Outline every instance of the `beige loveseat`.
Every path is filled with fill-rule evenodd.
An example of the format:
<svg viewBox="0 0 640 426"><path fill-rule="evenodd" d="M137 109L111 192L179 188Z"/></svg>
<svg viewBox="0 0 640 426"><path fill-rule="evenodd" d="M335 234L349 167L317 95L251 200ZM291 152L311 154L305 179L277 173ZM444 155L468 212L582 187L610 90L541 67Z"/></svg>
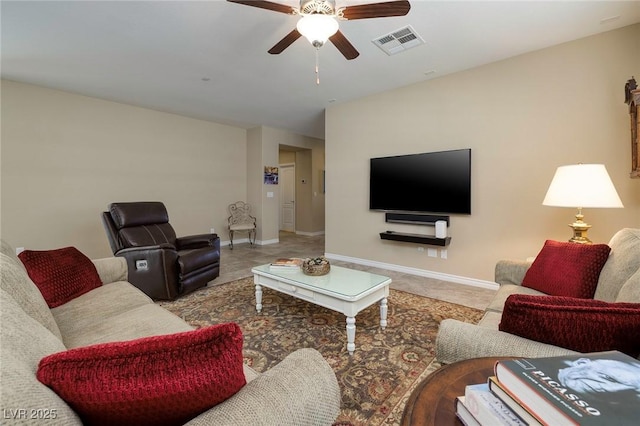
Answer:
<svg viewBox="0 0 640 426"><path fill-rule="evenodd" d="M504 304L510 294L523 294L542 295L543 293L521 285L527 270L533 262L521 261L503 260L496 263L495 278L500 287L496 295L487 308L481 321L476 325L449 319L442 321L436 340L436 359L444 365L465 359L493 356L539 357L562 355L575 352L567 349L530 340L498 330ZM600 274L594 298L608 302L627 302L640 303L640 229L625 228L617 232L608 244L612 250Z"/></svg>
<svg viewBox="0 0 640 426"><path fill-rule="evenodd" d="M41 293L30 279L12 247L3 241L0 256L0 271L1 275L0 302L1 341L0 352L0 408L2 415L2 424L43 424L43 417L50 418L46 424L81 425L81 421L74 411L55 393L37 380L36 375L39 361L47 355L78 347L99 343L130 340L142 337L188 331L192 329L186 322L157 305L141 291L126 281L127 274L125 258L107 258L93 261L103 285L60 306L49 309ZM330 425L338 415L340 404L340 392L334 371L315 349L300 349L290 355L272 369L260 374L245 366L246 385L235 395L191 420L188 425Z"/></svg>

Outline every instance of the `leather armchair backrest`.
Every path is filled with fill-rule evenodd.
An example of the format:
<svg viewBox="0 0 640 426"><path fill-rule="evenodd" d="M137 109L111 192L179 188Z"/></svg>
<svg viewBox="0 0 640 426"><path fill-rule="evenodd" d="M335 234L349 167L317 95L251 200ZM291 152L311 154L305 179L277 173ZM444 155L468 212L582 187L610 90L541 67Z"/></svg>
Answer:
<svg viewBox="0 0 640 426"><path fill-rule="evenodd" d="M109 212L114 226L117 231L117 235L118 245L123 248L169 244L175 247L176 243L176 235L174 229L168 222L168 213L163 203L159 202L133 202L129 203L113 203L109 205Z"/></svg>
<svg viewBox="0 0 640 426"><path fill-rule="evenodd" d="M109 211L115 224L118 229L137 226L168 223L169 221L167 210L162 202L132 202L122 203L113 203L109 205Z"/></svg>
<svg viewBox="0 0 640 426"><path fill-rule="evenodd" d="M107 236L111 249L114 254L118 251L123 248L118 239L118 230L115 225L109 212L103 212L101 218L102 216L102 222L106 232Z"/></svg>
<svg viewBox="0 0 640 426"><path fill-rule="evenodd" d="M144 225L136 227L124 228L119 231L119 238L124 248L147 246L152 246L169 243L175 250L176 246L176 235L170 224L155 224L153 225Z"/></svg>

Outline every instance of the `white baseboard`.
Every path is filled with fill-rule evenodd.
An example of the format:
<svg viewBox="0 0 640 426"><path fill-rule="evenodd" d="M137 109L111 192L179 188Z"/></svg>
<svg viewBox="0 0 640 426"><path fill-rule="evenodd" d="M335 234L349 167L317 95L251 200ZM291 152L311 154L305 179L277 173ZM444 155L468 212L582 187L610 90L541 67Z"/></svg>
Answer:
<svg viewBox="0 0 640 426"><path fill-rule="evenodd" d="M484 288L494 290L498 289L499 285L497 283L478 279L454 275L432 271L392 264L374 261L329 253L325 253L325 257L332 259L373 267L395 271L403 273L435 279L471 286Z"/></svg>
<svg viewBox="0 0 640 426"><path fill-rule="evenodd" d="M265 240L256 240L255 244L261 246L265 245L276 244L280 242L278 237L277 239ZM299 231L295 231L295 234L299 235L310 236L318 236L326 234L324 231L310 232ZM236 239L234 241L235 244L248 243L250 242L247 236L246 238ZM220 246L229 246L230 242L229 240L223 241L221 239Z"/></svg>
<svg viewBox="0 0 640 426"><path fill-rule="evenodd" d="M255 244L260 246L279 243L279 239L274 239L270 240L256 240ZM238 239L234 240L234 244L250 243L248 238L241 238L243 239ZM222 241L221 239L220 245L223 246L228 246L230 245L230 241Z"/></svg>

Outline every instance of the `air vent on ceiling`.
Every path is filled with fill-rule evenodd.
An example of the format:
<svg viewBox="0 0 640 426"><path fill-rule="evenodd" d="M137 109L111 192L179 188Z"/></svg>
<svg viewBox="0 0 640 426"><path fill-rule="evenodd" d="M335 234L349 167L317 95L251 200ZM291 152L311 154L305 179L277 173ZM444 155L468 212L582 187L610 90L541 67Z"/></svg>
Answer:
<svg viewBox="0 0 640 426"><path fill-rule="evenodd" d="M393 55L417 46L425 43L423 39L419 36L411 26L407 26L375 39L371 41L388 55Z"/></svg>

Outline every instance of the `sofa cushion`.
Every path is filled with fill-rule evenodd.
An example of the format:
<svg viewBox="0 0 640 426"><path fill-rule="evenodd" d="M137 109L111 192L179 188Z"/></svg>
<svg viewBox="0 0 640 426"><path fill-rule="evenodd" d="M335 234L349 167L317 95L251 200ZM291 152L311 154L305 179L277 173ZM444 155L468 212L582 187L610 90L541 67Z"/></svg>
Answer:
<svg viewBox="0 0 640 426"><path fill-rule="evenodd" d="M45 356L65 350L63 343L53 333L23 310L21 305L4 289L0 289L0 325L2 340L0 347L0 404L3 414L1 424L47 424L82 425L80 419L74 412L57 394L37 380L35 374L39 361ZM10 421L12 415L17 417L21 415L19 410L23 410L21 416L29 416L32 412L41 415L41 419L32 419L28 417L16 418ZM48 420L44 417L49 416Z"/></svg>
<svg viewBox="0 0 640 426"><path fill-rule="evenodd" d="M109 258L91 259L103 284L108 284L113 282L124 281L128 281L128 269L126 259L123 257L107 257Z"/></svg>
<svg viewBox="0 0 640 426"><path fill-rule="evenodd" d="M640 270L640 229L624 228L616 233L610 240L611 253L601 272L594 298L601 300L612 302L617 300L618 294L621 289L630 278Z"/></svg>
<svg viewBox="0 0 640 426"><path fill-rule="evenodd" d="M62 305L72 299L101 286L102 284L95 267L91 260L74 247L67 247L62 249L39 251L25 250L18 256L25 266L29 276L39 288L47 303L50 308Z"/></svg>
<svg viewBox="0 0 640 426"><path fill-rule="evenodd" d="M82 321L87 327L82 328L76 327L62 328L64 342L67 348L72 348L116 341L133 340L149 336L165 334L171 334L193 330L193 327L177 316L154 304L147 304L119 313L102 322Z"/></svg>
<svg viewBox="0 0 640 426"><path fill-rule="evenodd" d="M1 253L16 261L20 266L26 273L26 269L24 269L24 266L17 256L16 251L9 243L4 240L0 239L0 253Z"/></svg>
<svg viewBox="0 0 640 426"><path fill-rule="evenodd" d="M640 303L640 269L635 274L630 277L621 288L616 298L615 302L621 302Z"/></svg>
<svg viewBox="0 0 640 426"><path fill-rule="evenodd" d="M485 311L483 316L477 325L481 327L488 328L495 330L498 330L500 321L501 321L501 317L502 313L493 311Z"/></svg>
<svg viewBox="0 0 640 426"><path fill-rule="evenodd" d="M265 372L244 387L242 391L190 421L186 426L237 425L301 425L316 425L345 424L341 422L334 422L339 413L341 397L339 384L331 367L317 350L309 348L299 349L285 357L282 361Z"/></svg>
<svg viewBox="0 0 640 426"><path fill-rule="evenodd" d="M84 335L90 332L96 326L110 327L113 318L119 315L133 310L141 306L149 305L153 306L153 302L148 296L128 282L122 281L103 285L68 302L51 310L64 339L65 345L69 348L77 346L72 343L78 335ZM118 330L113 330L116 340L126 340L117 338ZM136 322L129 325L126 329L135 328Z"/></svg>
<svg viewBox="0 0 640 426"><path fill-rule="evenodd" d="M584 298L593 298L601 271L608 258L610 247L604 244L580 244L547 240L542 249L526 273L522 285L542 292L551 295Z"/></svg>
<svg viewBox="0 0 640 426"><path fill-rule="evenodd" d="M18 303L25 313L40 323L50 331L62 342L61 333L55 320L42 294L29 277L20 260L15 256L6 255L0 252L0 287L8 293L16 303Z"/></svg>
<svg viewBox="0 0 640 426"><path fill-rule="evenodd" d="M537 290L527 287L521 285L509 284L501 284L493 298L487 307L486 311L498 312L502 312L506 300L510 295L515 294L546 295L545 294Z"/></svg>
<svg viewBox="0 0 640 426"><path fill-rule="evenodd" d="M233 395L245 385L242 354L242 335L238 324L227 323L171 335L149 337L132 341L103 344L73 349L46 357L40 363L37 374L39 380L56 391L81 417L87 424L119 424L158 425L181 424Z"/></svg>
<svg viewBox="0 0 640 426"><path fill-rule="evenodd" d="M611 350L618 350L637 358L640 353L640 303L612 303L591 299L550 296L513 295L507 299L500 323L499 330L539 342L550 344L581 352L593 352Z"/></svg>

